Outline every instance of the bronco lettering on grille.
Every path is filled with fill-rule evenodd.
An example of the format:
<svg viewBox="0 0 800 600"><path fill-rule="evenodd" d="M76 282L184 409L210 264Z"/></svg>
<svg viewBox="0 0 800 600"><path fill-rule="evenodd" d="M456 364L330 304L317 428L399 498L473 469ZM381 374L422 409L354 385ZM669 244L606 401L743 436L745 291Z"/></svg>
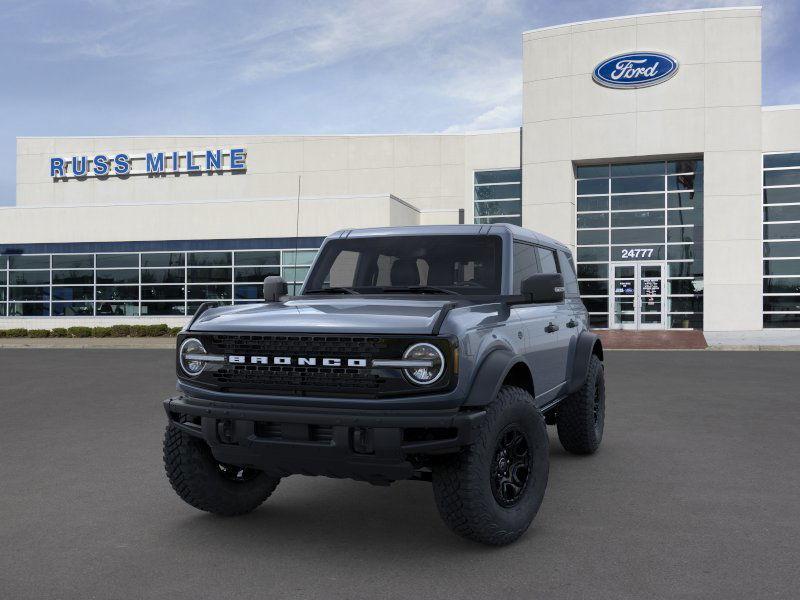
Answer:
<svg viewBox="0 0 800 600"><path fill-rule="evenodd" d="M355 358L345 359L329 357L322 358L310 357L252 356L236 355L228 355L227 362L233 364L253 364L283 366L310 366L339 367L343 366L357 368L365 368L369 365L366 359Z"/></svg>

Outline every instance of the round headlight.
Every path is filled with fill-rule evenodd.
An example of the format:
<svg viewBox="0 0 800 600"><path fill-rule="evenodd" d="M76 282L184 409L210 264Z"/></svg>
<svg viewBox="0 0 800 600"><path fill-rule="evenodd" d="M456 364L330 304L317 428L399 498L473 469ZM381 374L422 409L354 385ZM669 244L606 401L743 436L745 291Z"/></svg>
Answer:
<svg viewBox="0 0 800 600"><path fill-rule="evenodd" d="M206 351L201 342L195 338L189 338L182 343L179 350L179 362L184 372L191 377L199 375L203 370L205 366L205 361L194 358L198 355L205 355Z"/></svg>
<svg viewBox="0 0 800 600"><path fill-rule="evenodd" d="M404 369L405 376L412 382L418 385L429 385L439 380L444 372L445 364L444 357L439 349L435 346L429 343L418 343L409 347L405 352L403 356L405 360L429 361L432 366L418 367L411 367Z"/></svg>

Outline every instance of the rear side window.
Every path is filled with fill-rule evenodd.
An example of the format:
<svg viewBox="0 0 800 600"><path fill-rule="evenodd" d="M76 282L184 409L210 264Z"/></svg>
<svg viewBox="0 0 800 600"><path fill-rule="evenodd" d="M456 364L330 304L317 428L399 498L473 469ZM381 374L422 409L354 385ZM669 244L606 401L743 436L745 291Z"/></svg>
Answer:
<svg viewBox="0 0 800 600"><path fill-rule="evenodd" d="M513 265L514 271L513 294L521 294L521 284L523 280L532 275L540 272L539 266L536 254L536 247L522 242L514 242L514 250Z"/></svg>
<svg viewBox="0 0 800 600"><path fill-rule="evenodd" d="M571 295L578 296L579 293L577 280L573 262L570 256L568 256L564 251L559 251L559 258L564 279L565 287L565 291L568 296Z"/></svg>
<svg viewBox="0 0 800 600"><path fill-rule="evenodd" d="M542 273L558 273L559 271L555 251L541 247L536 247L539 258Z"/></svg>

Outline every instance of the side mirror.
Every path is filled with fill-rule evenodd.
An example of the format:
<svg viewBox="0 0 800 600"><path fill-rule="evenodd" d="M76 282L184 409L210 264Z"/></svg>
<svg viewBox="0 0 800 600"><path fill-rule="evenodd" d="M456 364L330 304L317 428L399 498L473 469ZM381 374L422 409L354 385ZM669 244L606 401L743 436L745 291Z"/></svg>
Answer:
<svg viewBox="0 0 800 600"><path fill-rule="evenodd" d="M264 280L263 289L264 298L266 302L278 302L281 296L286 296L288 292L288 287L286 282L282 277L275 275L271 276L267 276Z"/></svg>
<svg viewBox="0 0 800 600"><path fill-rule="evenodd" d="M553 303L562 302L565 297L564 280L562 274L556 273L537 273L523 280L521 286L521 293L527 297L534 303Z"/></svg>

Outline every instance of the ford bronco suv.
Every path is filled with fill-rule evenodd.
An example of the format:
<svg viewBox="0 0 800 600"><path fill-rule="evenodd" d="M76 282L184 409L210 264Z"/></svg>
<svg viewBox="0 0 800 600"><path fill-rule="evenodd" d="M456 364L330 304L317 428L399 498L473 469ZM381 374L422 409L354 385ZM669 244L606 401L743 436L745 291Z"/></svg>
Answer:
<svg viewBox="0 0 800 600"><path fill-rule="evenodd" d="M604 354L597 336L587 330L588 316L580 298L570 249L553 239L512 225L496 224L367 229L335 232L325 240L298 295L286 296L287 284L277 276L264 280L264 304L217 307L201 306L177 339L178 395L163 402L168 418L163 450L167 477L180 497L195 508L222 515L239 515L253 510L272 494L282 477L297 474L350 478L381 485L404 479L430 481L442 520L457 534L496 546L512 542L525 532L543 501L549 470L547 423L556 426L560 443L572 454L595 453L604 434Z"/></svg>

